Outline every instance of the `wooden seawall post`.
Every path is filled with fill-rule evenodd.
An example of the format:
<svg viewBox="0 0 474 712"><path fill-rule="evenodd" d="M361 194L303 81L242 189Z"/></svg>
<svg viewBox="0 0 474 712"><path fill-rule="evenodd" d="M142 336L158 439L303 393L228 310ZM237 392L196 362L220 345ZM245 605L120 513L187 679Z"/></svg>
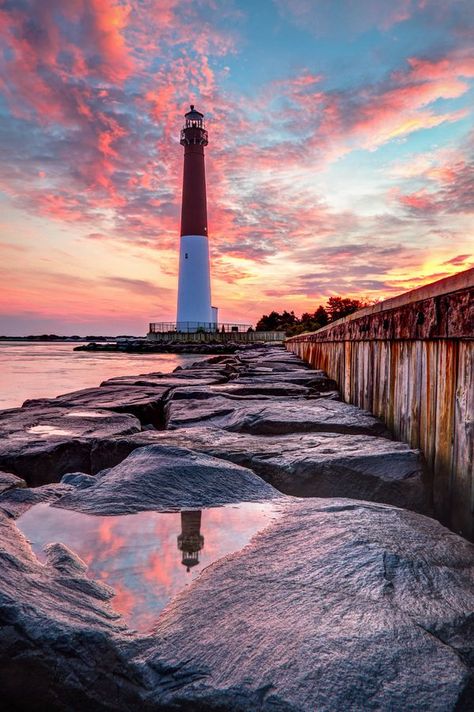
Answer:
<svg viewBox="0 0 474 712"><path fill-rule="evenodd" d="M316 368L323 369L338 382L345 401L370 411L384 420L396 437L422 450L433 477L433 500L435 515L447 526L469 538L474 537L474 268L366 308L312 333L308 333L286 339L285 346Z"/></svg>

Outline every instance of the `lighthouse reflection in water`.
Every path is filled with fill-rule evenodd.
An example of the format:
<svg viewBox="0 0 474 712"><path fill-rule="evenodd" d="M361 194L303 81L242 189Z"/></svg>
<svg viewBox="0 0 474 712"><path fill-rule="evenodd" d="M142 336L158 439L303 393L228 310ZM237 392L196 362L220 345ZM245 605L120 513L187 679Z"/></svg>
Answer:
<svg viewBox="0 0 474 712"><path fill-rule="evenodd" d="M181 512L181 533L178 537L178 547L182 554L182 563L186 568L187 572L190 572L191 568L195 566L199 563L199 553L204 545L204 538L201 534L200 530L201 524L201 510L195 511L185 511Z"/></svg>
<svg viewBox="0 0 474 712"><path fill-rule="evenodd" d="M53 542L61 542L67 546L88 565L87 574L90 578L102 581L114 589L115 595L111 602L112 607L122 615L130 627L143 631L149 630L156 621L160 612L174 595L195 580L209 564L244 547L255 533L267 526L275 515L275 506L271 503L242 503L205 509L168 513L150 511L118 516L95 516L41 504L34 506L17 520L18 526L31 543L34 552L40 561L45 562L44 546Z"/></svg>

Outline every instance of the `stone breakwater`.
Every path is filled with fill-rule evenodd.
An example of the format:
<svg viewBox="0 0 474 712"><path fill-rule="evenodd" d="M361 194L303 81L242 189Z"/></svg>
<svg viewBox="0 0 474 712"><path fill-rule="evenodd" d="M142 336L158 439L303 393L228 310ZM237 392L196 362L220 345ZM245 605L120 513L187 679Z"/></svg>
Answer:
<svg viewBox="0 0 474 712"><path fill-rule="evenodd" d="M335 383L280 347L268 346L217 356L167 374L155 373L112 379L99 386L49 399L27 401L21 408L0 412L0 678L3 710L233 710L237 711L376 710L473 710L474 618L474 546L431 519L430 487L420 452L391 439L382 422L367 412L341 402ZM152 632L144 636L129 628L114 609L114 589L87 576L87 565L63 544L52 541L46 548L46 563L40 563L14 521L37 502L90 515L127 515L146 510L167 512L263 501L275 502L277 515L246 547L211 564L158 615Z"/></svg>
<svg viewBox="0 0 474 712"><path fill-rule="evenodd" d="M187 354L191 353L202 354L228 354L237 352L245 348L254 348L255 344L236 343L231 341L225 342L210 339L202 342L185 340L181 341L156 342L143 339L137 339L124 341L101 343L103 342L91 342L74 348L75 351L100 352L116 352L145 354L154 353L182 353Z"/></svg>

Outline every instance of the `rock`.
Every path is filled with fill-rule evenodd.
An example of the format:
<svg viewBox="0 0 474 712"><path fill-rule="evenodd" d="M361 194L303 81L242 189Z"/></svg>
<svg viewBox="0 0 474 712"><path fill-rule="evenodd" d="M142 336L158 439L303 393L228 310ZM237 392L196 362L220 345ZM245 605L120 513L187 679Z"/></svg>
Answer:
<svg viewBox="0 0 474 712"><path fill-rule="evenodd" d="M323 373L319 374L315 371L301 369L289 372L261 371L256 370L243 372L243 375L231 376L231 382L241 384L270 383L274 384L280 382L297 384L315 389L321 391L329 391L337 389L337 384L331 379L327 378Z"/></svg>
<svg viewBox="0 0 474 712"><path fill-rule="evenodd" d="M126 376L114 378L102 382L100 387L115 386L138 386L150 388L156 387L161 388L168 388L187 386L202 386L215 384L225 382L228 378L218 375L208 376L204 373L202 378L193 377L192 374L188 376L173 374L165 374L161 376L150 374L152 375L132 376ZM181 373L187 373L184 369Z"/></svg>
<svg viewBox="0 0 474 712"><path fill-rule="evenodd" d="M166 511L178 511L189 507L198 508L235 502L267 500L280 496L278 492L251 471L240 466L183 448L155 445L136 449L118 466L98 472L95 483L85 489L74 490L65 495L56 506L77 510L85 513L115 515L147 510Z"/></svg>
<svg viewBox="0 0 474 712"><path fill-rule="evenodd" d="M75 472L73 473L69 473L65 475L61 478L61 483L71 485L77 489L82 489L90 487L96 483L96 478L90 475L82 473Z"/></svg>
<svg viewBox="0 0 474 712"><path fill-rule="evenodd" d="M327 399L320 399L312 401L304 401L289 399L280 399L262 403L251 400L235 401L219 396L205 400L170 400L165 407L165 416L168 429L173 429L198 425L211 425L236 432L264 435L311 432L328 432L373 435L385 435L387 431L383 423L372 415L351 405Z"/></svg>
<svg viewBox="0 0 474 712"><path fill-rule="evenodd" d="M343 497L388 503L422 512L430 512L430 496L423 458L420 452L409 448L406 444L379 437L330 433L293 434L277 436L256 436L209 427L194 427L168 431L144 433L97 442L91 451L91 466L93 472L116 465L136 448L154 444L185 447L236 463L251 469L281 492L297 497Z"/></svg>
<svg viewBox="0 0 474 712"><path fill-rule="evenodd" d="M0 495L0 518L2 513L12 518L16 519L33 506L37 504L51 503L57 500L69 492L73 489L71 485L64 484L54 483L33 488L18 488L12 489Z"/></svg>
<svg viewBox="0 0 474 712"><path fill-rule="evenodd" d="M185 659L188 668L206 676L166 692L165 700L184 709L260 710L266 712L277 710L368 710L426 712L471 709L474 638L474 587L474 547L429 518L386 506L342 500L308 501L286 508L284 514L241 551L209 566L194 585L180 593L162 614L151 642L157 661L163 657L177 665ZM148 665L155 660L153 653L147 653Z"/></svg>
<svg viewBox="0 0 474 712"><path fill-rule="evenodd" d="M25 488L27 485L25 480L15 475L8 472L4 472L0 471L0 495L9 490L16 488Z"/></svg>
<svg viewBox="0 0 474 712"><path fill-rule="evenodd" d="M297 362L302 363L302 360L291 351L287 351L283 345L267 345L266 347L243 352L238 354L239 360L243 362L250 362L262 360L274 360L283 362Z"/></svg>
<svg viewBox="0 0 474 712"><path fill-rule="evenodd" d="M140 421L132 415L97 409L92 410L45 405L41 406L14 409L0 412L0 468L23 477L30 486L35 486L56 481L66 472L77 471L89 472L90 466L90 441L97 438L140 432Z"/></svg>
<svg viewBox="0 0 474 712"><path fill-rule="evenodd" d="M239 401L255 400L261 402L292 398L302 398L309 397L311 393L309 389L293 384L281 384L275 385L269 384L253 385L235 385L231 383L217 386L185 386L181 388L175 388L170 391L166 400L181 400L185 399L190 400L205 400L219 396L226 399Z"/></svg>
<svg viewBox="0 0 474 712"><path fill-rule="evenodd" d="M256 383L243 384L237 381L209 387L209 390L216 395L253 397L264 396L279 397L277 396L294 397L308 397L312 391L308 388L294 383L285 382L269 383L254 382ZM173 394L173 397L179 397L176 389Z"/></svg>
<svg viewBox="0 0 474 712"><path fill-rule="evenodd" d="M140 424L138 419L128 414L113 413L107 410L78 408L58 408L49 404L44 406L14 409L0 412L0 433L3 438L41 442L47 440L57 440L81 437L106 437L115 434L130 434L140 430Z"/></svg>
<svg viewBox="0 0 474 712"><path fill-rule="evenodd" d="M35 487L53 482L58 482L63 474L73 471L89 472L90 468L90 456L93 440L83 439L59 440L52 440L32 441L0 442L0 460L1 466L24 478L28 485Z"/></svg>
<svg viewBox="0 0 474 712"><path fill-rule="evenodd" d="M53 399L30 400L23 403L24 408L43 406L54 406L66 408L76 408L108 410L120 413L129 413L136 416L142 424L150 424L160 428L163 424L163 400L171 388L167 386L158 386L148 387L128 385L124 386L117 385L85 389L65 394Z"/></svg>
<svg viewBox="0 0 474 712"><path fill-rule="evenodd" d="M244 368L252 372L262 371L275 372L292 372L304 370L310 371L311 369L299 360L284 361L268 359L269 360L253 360L247 363Z"/></svg>
<svg viewBox="0 0 474 712"><path fill-rule="evenodd" d="M3 707L8 710L133 710L207 710L235 712L316 710L326 712L342 709L420 712L460 712L471 709L474 650L473 611L474 547L433 520L392 507L348 500L291 500L281 497L278 516L243 549L210 565L166 607L152 632L143 637L128 630L113 610L110 588L87 578L84 563L61 543L47 547L47 565L39 564L13 522L0 517L0 679ZM191 480L181 480L185 489Z"/></svg>
<svg viewBox="0 0 474 712"><path fill-rule="evenodd" d="M114 699L120 699L120 710L138 702L146 684L138 675L139 666L132 662L133 638L107 601L108 594L104 585L90 580L80 566L73 567L74 553L60 550L56 544L49 551L49 563L45 566L39 563L27 542L12 522L0 516L0 683L2 691L2 709L23 711L62 710L110 710Z"/></svg>

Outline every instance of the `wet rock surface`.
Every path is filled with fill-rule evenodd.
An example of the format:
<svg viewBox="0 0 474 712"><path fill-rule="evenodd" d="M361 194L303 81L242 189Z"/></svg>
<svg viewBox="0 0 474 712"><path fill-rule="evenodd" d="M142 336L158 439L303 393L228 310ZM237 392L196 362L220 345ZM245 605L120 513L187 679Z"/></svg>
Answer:
<svg viewBox="0 0 474 712"><path fill-rule="evenodd" d="M419 451L411 449L406 444L375 436L329 433L300 433L278 436L259 436L231 432L218 428L200 426L160 432L150 431L127 437L120 437L98 442L91 452L92 471L96 472L121 461L136 448L156 444L185 447L248 467L284 494L302 497L346 496L371 501L381 501L423 512L430 512L430 496L423 458Z"/></svg>
<svg viewBox="0 0 474 712"><path fill-rule="evenodd" d="M4 709L222 710L241 711L369 709L374 710L470 710L472 684L474 547L432 520L391 506L333 499L296 501L283 499L279 516L241 551L211 565L163 611L152 633L143 637L129 631L114 612L111 588L87 578L85 564L60 543L47 548L47 566L40 565L14 523L1 518L0 618L0 679Z"/></svg>
<svg viewBox="0 0 474 712"><path fill-rule="evenodd" d="M278 492L247 468L187 449L162 445L153 445L135 450L117 466L98 473L94 482L85 488L81 482L79 488L61 498L58 506L87 513L112 515L132 513L151 509L157 511L179 511L188 507L199 508L237 502L261 501L278 496Z"/></svg>
<svg viewBox="0 0 474 712"><path fill-rule="evenodd" d="M58 557L54 555L46 566L39 563L12 520L0 515L0 663L0 682L2 689L2 707L6 712L12 710L84 710L97 703L96 709L113 709L113 701L119 695L128 701L138 698L132 663L123 645L131 639L119 617L106 600L113 595L98 583L92 588L84 566L79 565L70 551L70 565L57 567ZM127 692L131 687L133 696Z"/></svg>
<svg viewBox="0 0 474 712"><path fill-rule="evenodd" d="M18 488L12 489L2 495L0 499L0 514L4 514L9 517L16 519L33 506L37 504L53 503L72 490L71 485L58 483L51 483L53 484L44 485L33 488Z"/></svg>
<svg viewBox="0 0 474 712"><path fill-rule="evenodd" d="M208 423L231 431L265 435L298 432L331 432L373 435L386 434L386 429L382 422L369 413L347 404L329 399L321 399L308 403L281 398L262 403L251 400L234 402L221 396L205 400L173 400L166 405L165 414L167 429L174 429L197 424Z"/></svg>
<svg viewBox="0 0 474 712"><path fill-rule="evenodd" d="M335 384L322 373L305 367L294 355L274 346L220 355L167 374L149 374L109 380L97 388L24 404L24 408L0 413L0 510L0 683L4 710L205 710L245 712L364 710L461 711L474 709L474 547L433 520L409 510L429 510L421 454L389 439L381 421L336 399ZM242 549L211 564L165 608L150 635L130 631L114 609L114 590L88 576L86 563L60 542L52 540L46 551L46 564L39 563L14 521L37 503L93 514L191 510L236 502L274 501L276 518ZM13 473L38 487L23 488Z"/></svg>
<svg viewBox="0 0 474 712"><path fill-rule="evenodd" d="M341 500L292 504L272 526L259 534L245 550L209 567L192 590L181 593L164 613L155 630L156 651L177 663L184 656L192 667L210 676L168 696L170 700L201 701L215 710L218 699L228 709L340 710L344 709L427 710L465 709L469 706L473 641L473 547L431 520L399 509Z"/></svg>
<svg viewBox="0 0 474 712"><path fill-rule="evenodd" d="M79 408L61 408L54 405L46 404L0 412L0 467L24 478L29 485L36 486L57 480L61 474L73 470L87 470L90 466L90 444L91 440L122 434L132 434L141 431L140 421L132 415L123 413L114 413L107 410Z"/></svg>
<svg viewBox="0 0 474 712"><path fill-rule="evenodd" d="M0 472L0 495L12 489L19 488L25 488L27 485L25 481L17 476L7 472Z"/></svg>
<svg viewBox="0 0 474 712"><path fill-rule="evenodd" d="M108 410L119 413L129 413L137 417L142 424L152 424L158 426L163 425L163 402L170 389L168 386L158 386L148 387L129 385L124 386L119 385L85 389L62 395L54 399L27 400L23 405L24 408L52 407L65 408L74 408Z"/></svg>
<svg viewBox="0 0 474 712"><path fill-rule="evenodd" d="M233 398L251 398L255 399L279 397L309 397L312 393L310 388L296 384L283 382L275 384L273 383L260 383L242 384L239 382L232 382L219 385L213 385L206 387L201 385L195 386L178 387L173 389L170 394L170 400L200 398L205 399L214 397L218 395Z"/></svg>

